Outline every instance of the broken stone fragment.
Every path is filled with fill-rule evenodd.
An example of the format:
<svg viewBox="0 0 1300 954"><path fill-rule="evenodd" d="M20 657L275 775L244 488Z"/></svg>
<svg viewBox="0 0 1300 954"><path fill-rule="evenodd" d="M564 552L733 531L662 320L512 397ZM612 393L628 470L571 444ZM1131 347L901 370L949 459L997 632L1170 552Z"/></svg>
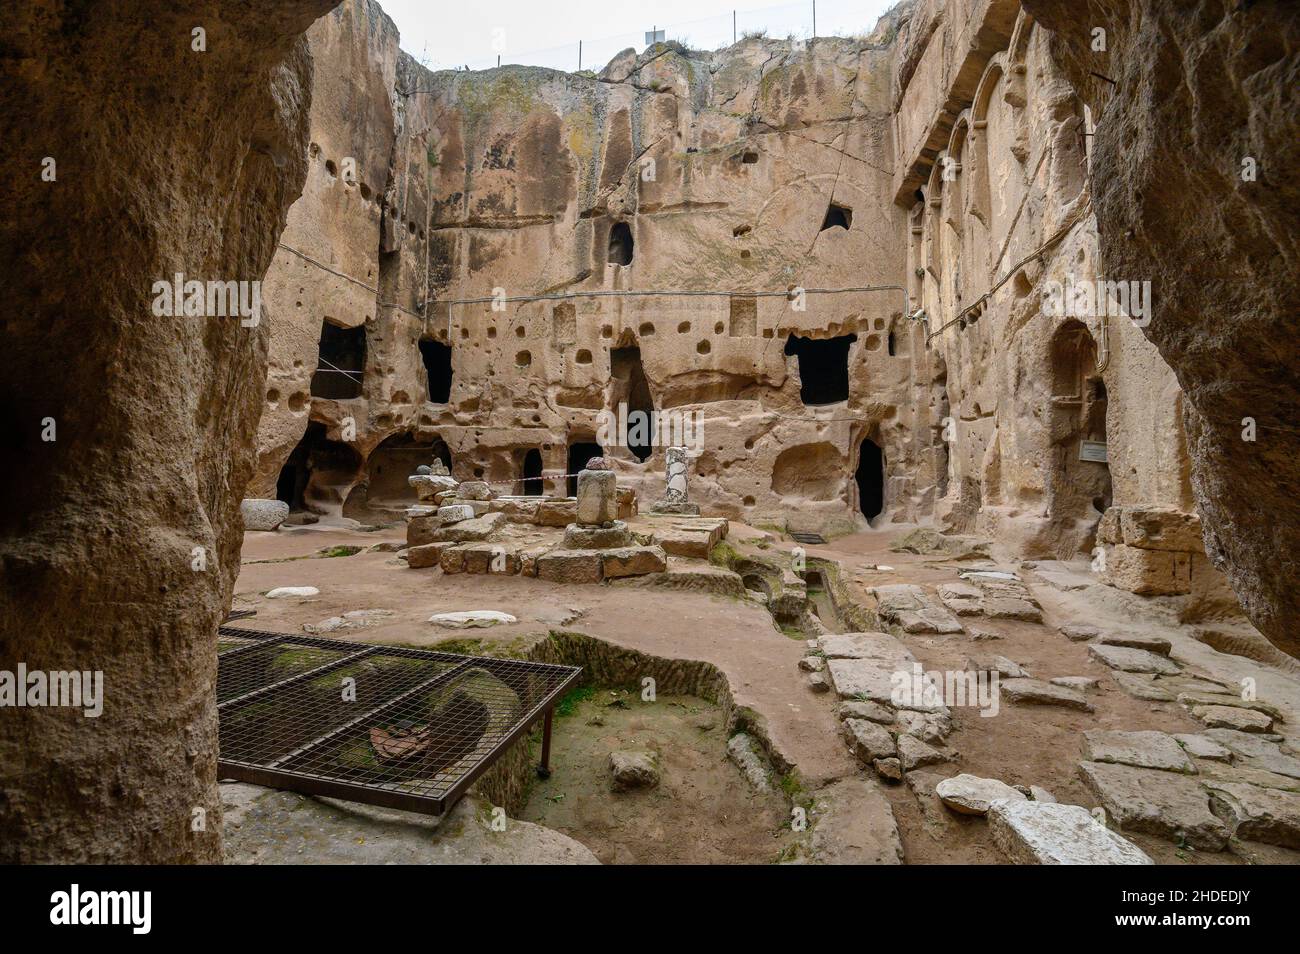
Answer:
<svg viewBox="0 0 1300 954"><path fill-rule="evenodd" d="M1058 632L1071 641L1087 641L1099 635L1099 629L1095 626L1084 624L1068 624L1059 628Z"/></svg>
<svg viewBox="0 0 1300 954"><path fill-rule="evenodd" d="M1273 725L1273 719L1264 713L1242 708L1216 705L1197 706L1192 709L1192 715L1210 728L1228 729L1250 733L1269 733Z"/></svg>
<svg viewBox="0 0 1300 954"><path fill-rule="evenodd" d="M798 665L800 669L806 672L819 672L825 670L825 659L819 656L809 655L801 658Z"/></svg>
<svg viewBox="0 0 1300 954"><path fill-rule="evenodd" d="M756 741L748 733L740 732L733 736L727 743L727 755L737 766L752 788L760 792L771 791L771 773L768 763Z"/></svg>
<svg viewBox="0 0 1300 954"><path fill-rule="evenodd" d="M1171 650L1171 643L1167 638L1143 634L1129 633L1107 633L1101 636L1099 642L1104 645L1124 647L1144 650L1164 656L1168 656Z"/></svg>
<svg viewBox="0 0 1300 954"><path fill-rule="evenodd" d="M870 765L872 761L878 758L887 758L895 756L896 748L893 736L879 724L861 719L847 719L842 724L842 733L857 758L865 765Z"/></svg>
<svg viewBox="0 0 1300 954"><path fill-rule="evenodd" d="M1062 677L1055 677L1049 680L1051 684L1083 692L1089 692L1097 690L1099 686L1098 680L1092 677L1074 676L1064 676Z"/></svg>
<svg viewBox="0 0 1300 954"><path fill-rule="evenodd" d="M839 703L837 710L838 717L842 720L857 718L888 725L894 721L894 712L891 708L877 703L866 701L848 701Z"/></svg>
<svg viewBox="0 0 1300 954"><path fill-rule="evenodd" d="M510 614L498 611L476 610L472 611L451 612L436 614L428 618L427 622L446 628L456 629L489 627L500 624L512 624L518 621L516 617Z"/></svg>
<svg viewBox="0 0 1300 954"><path fill-rule="evenodd" d="M1179 743L1191 757L1220 762L1229 763L1233 758L1233 751L1205 735L1193 734L1174 734L1173 738Z"/></svg>
<svg viewBox="0 0 1300 954"><path fill-rule="evenodd" d="M627 749L610 752L609 765L611 776L611 786L615 792L622 792L653 787L659 785L661 779L657 754L647 749Z"/></svg>
<svg viewBox="0 0 1300 954"><path fill-rule="evenodd" d="M277 587L270 590L265 594L268 599L293 598L305 598L314 597L319 595L319 591L316 587L308 586L289 586L285 587Z"/></svg>
<svg viewBox="0 0 1300 954"><path fill-rule="evenodd" d="M948 761L950 757L912 736L904 734L897 737L897 752L904 771L909 772L916 768Z"/></svg>
<svg viewBox="0 0 1300 954"><path fill-rule="evenodd" d="M432 534L435 542L468 542L485 540L505 525L507 520L503 513L489 513L479 517L459 521L453 524L441 527Z"/></svg>
<svg viewBox="0 0 1300 954"><path fill-rule="evenodd" d="M1020 705L1046 705L1059 706L1087 712L1094 711L1092 706L1081 693L1076 690L1033 679L1018 678L1001 680L999 684L999 690L1002 696L1012 703Z"/></svg>
<svg viewBox="0 0 1300 954"><path fill-rule="evenodd" d="M972 672L997 672L1004 678L1030 678L1030 673L1018 664L1004 656L997 655L992 657L976 656L968 657L965 664L965 670Z"/></svg>
<svg viewBox="0 0 1300 954"><path fill-rule="evenodd" d="M538 578L550 582L571 584L598 583L603 577L604 552L597 550L570 550L556 549L539 556L536 562Z"/></svg>
<svg viewBox="0 0 1300 954"><path fill-rule="evenodd" d="M489 501L493 496L490 486L484 481L475 480L461 483L456 487L457 495L466 500Z"/></svg>
<svg viewBox="0 0 1300 954"><path fill-rule="evenodd" d="M807 683L810 689L815 693L825 693L829 691L831 686L825 672L814 672L807 675Z"/></svg>
<svg viewBox="0 0 1300 954"><path fill-rule="evenodd" d="M577 485L577 523L586 526L603 526L611 524L617 519L616 474L608 469L596 470L585 469L579 473Z"/></svg>
<svg viewBox="0 0 1300 954"><path fill-rule="evenodd" d="M465 504L441 506L436 513L437 518L441 525L449 525L476 518L476 514L473 507Z"/></svg>
<svg viewBox="0 0 1300 954"><path fill-rule="evenodd" d="M279 500L259 499L245 499L241 502L240 511L245 531L275 531L289 515L290 509L289 504Z"/></svg>
<svg viewBox="0 0 1300 954"><path fill-rule="evenodd" d="M589 549L606 549L630 547L634 542L625 522L614 520L612 526L607 527L572 524L566 527L561 546L566 549L582 550Z"/></svg>
<svg viewBox="0 0 1300 954"><path fill-rule="evenodd" d="M1145 730L1139 731L1088 730L1084 732L1083 750L1085 758L1097 762L1117 763L1137 767L1159 769L1187 773L1195 773L1195 767L1175 738L1163 732Z"/></svg>
<svg viewBox="0 0 1300 954"><path fill-rule="evenodd" d="M1300 794L1248 784L1211 782L1206 785L1209 790L1212 810L1229 828L1235 838L1300 850Z"/></svg>
<svg viewBox="0 0 1300 954"><path fill-rule="evenodd" d="M408 568L429 568L438 566L441 552L454 544L447 542L437 542L408 547L406 553Z"/></svg>
<svg viewBox="0 0 1300 954"><path fill-rule="evenodd" d="M666 555L660 546L629 546L602 551L601 570L604 578L610 579L651 574L665 571L667 567Z"/></svg>
<svg viewBox="0 0 1300 954"><path fill-rule="evenodd" d="M453 491L457 489L458 483L452 477L416 474L408 478L408 484L415 489L418 500L435 500L439 494L445 491Z"/></svg>
<svg viewBox="0 0 1300 954"><path fill-rule="evenodd" d="M960 814L973 815L985 815L992 802L997 799L1024 800L1025 796L1017 790L999 780L984 778L964 773L939 782L935 787L935 793L948 808Z"/></svg>
<svg viewBox="0 0 1300 954"><path fill-rule="evenodd" d="M1040 801L998 800L991 803L988 814L990 832L995 843L1013 862L1022 864L1085 865L1153 865L1153 860L1131 842L1106 828L1086 808Z"/></svg>
<svg viewBox="0 0 1300 954"><path fill-rule="evenodd" d="M904 776L899 758L892 758L873 759L872 766L880 778L886 781L895 783L901 781Z"/></svg>
<svg viewBox="0 0 1300 954"><path fill-rule="evenodd" d="M1169 675L1177 675L1180 671L1179 667L1166 657L1145 650L1093 643L1088 646L1088 653L1113 669L1134 673L1151 673Z"/></svg>

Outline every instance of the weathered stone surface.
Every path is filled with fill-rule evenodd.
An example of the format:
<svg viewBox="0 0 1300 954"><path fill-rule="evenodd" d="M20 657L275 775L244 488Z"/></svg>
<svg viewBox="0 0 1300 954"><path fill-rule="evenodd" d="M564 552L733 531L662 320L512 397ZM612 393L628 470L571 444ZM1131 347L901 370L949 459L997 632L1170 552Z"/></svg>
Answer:
<svg viewBox="0 0 1300 954"><path fill-rule="evenodd" d="M916 768L948 761L949 757L945 754L913 736L904 734L897 737L897 752L904 772L909 772Z"/></svg>
<svg viewBox="0 0 1300 954"><path fill-rule="evenodd" d="M1225 747L1254 767L1288 777L1300 779L1300 760L1286 751L1284 746L1266 739L1260 733L1248 733L1226 728L1211 728L1204 733L1210 740Z"/></svg>
<svg viewBox="0 0 1300 954"><path fill-rule="evenodd" d="M1059 632L1068 639L1076 642L1089 640L1099 635L1100 631L1097 627L1086 624L1068 624L1059 628Z"/></svg>
<svg viewBox="0 0 1300 954"><path fill-rule="evenodd" d="M1210 794L1212 811L1230 828L1233 836L1240 839L1300 849L1300 794L1246 784L1212 782L1207 784Z"/></svg>
<svg viewBox="0 0 1300 954"><path fill-rule="evenodd" d="M1151 635L1134 633L1107 633L1101 636L1099 643L1104 645L1124 647L1145 650L1159 655L1168 656L1171 649L1171 642L1165 638Z"/></svg>
<svg viewBox="0 0 1300 954"><path fill-rule="evenodd" d="M1196 778L1178 773L1085 761L1080 763L1080 772L1085 782L1102 803L1110 818L1123 829L1153 834L1176 841L1185 841L1199 850L1220 851L1225 847L1229 833L1225 826L1209 812L1209 796Z"/></svg>
<svg viewBox="0 0 1300 954"><path fill-rule="evenodd" d="M893 757L896 753L896 746L892 735L879 724L862 719L850 718L842 722L842 731L856 757L865 765L870 765L874 759Z"/></svg>
<svg viewBox="0 0 1300 954"><path fill-rule="evenodd" d="M1252 710L1266 715L1277 721L1283 721L1282 711L1267 701L1259 699L1245 699L1239 694L1199 689L1178 692L1177 701L1187 707L1206 706L1222 706Z"/></svg>
<svg viewBox="0 0 1300 954"><path fill-rule="evenodd" d="M1034 679L1022 679L1002 679L999 684L999 690L1004 698L1014 704L1023 705L1044 705L1059 706L1092 713L1093 707L1079 691Z"/></svg>
<svg viewBox="0 0 1300 954"><path fill-rule="evenodd" d="M752 788L760 792L766 792L772 789L771 770L766 758L756 740L747 733L741 732L732 736L727 743L727 755L737 766Z"/></svg>
<svg viewBox="0 0 1300 954"><path fill-rule="evenodd" d="M822 672L825 668L825 659L820 656L811 655L802 657L799 662L799 668L806 672Z"/></svg>
<svg viewBox="0 0 1300 954"><path fill-rule="evenodd" d="M1001 781L963 773L939 782L935 787L935 793L946 806L959 814L982 815L987 813L992 802L998 799L1015 801L1026 799L1023 794Z"/></svg>
<svg viewBox="0 0 1300 954"><path fill-rule="evenodd" d="M1179 743L1191 757L1227 763L1232 761L1233 757L1232 750L1205 735L1193 734L1174 734L1173 738Z"/></svg>
<svg viewBox="0 0 1300 954"><path fill-rule="evenodd" d="M1192 567L1190 554L1170 551L1140 549L1116 543L1108 548L1102 578L1111 585L1141 595L1151 596L1190 593Z"/></svg>
<svg viewBox="0 0 1300 954"><path fill-rule="evenodd" d="M244 529L255 531L272 531L277 529L289 515L289 504L279 500L253 499L246 499L241 502L240 509Z"/></svg>
<svg viewBox="0 0 1300 954"><path fill-rule="evenodd" d="M1135 698L1155 702L1172 702L1175 698L1174 693L1164 687L1150 674L1139 674L1114 671L1112 677L1123 691Z"/></svg>
<svg viewBox="0 0 1300 954"><path fill-rule="evenodd" d="M636 789L643 789L657 786L661 780L658 755L649 749L625 749L612 752L609 757L609 766L611 774L611 787L616 792L624 792Z"/></svg>
<svg viewBox="0 0 1300 954"><path fill-rule="evenodd" d="M878 775L882 780L893 783L901 781L903 777L901 762L898 758L880 758L873 760L872 765Z"/></svg>
<svg viewBox="0 0 1300 954"><path fill-rule="evenodd" d="M812 672L807 675L807 684L811 691L819 694L829 692L832 687L829 678L825 672Z"/></svg>
<svg viewBox="0 0 1300 954"><path fill-rule="evenodd" d="M1012 861L1021 864L1089 865L1097 864L1114 865L1154 864L1151 858L1130 842L1103 826L1084 807L1037 801L1001 800L992 803L988 812L990 832L996 844Z"/></svg>
<svg viewBox="0 0 1300 954"><path fill-rule="evenodd" d="M408 484L415 489L419 500L435 500L439 494L445 491L455 491L458 486L457 481L449 476L428 474L416 474L408 477Z"/></svg>
<svg viewBox="0 0 1300 954"><path fill-rule="evenodd" d="M603 576L608 579L641 575L665 571L667 567L666 555L660 546L633 546L616 549L604 550L601 565Z"/></svg>
<svg viewBox="0 0 1300 954"><path fill-rule="evenodd" d="M426 568L439 566L439 558L442 551L454 545L448 542L437 542L408 547L406 551L407 560L409 568Z"/></svg>
<svg viewBox="0 0 1300 954"><path fill-rule="evenodd" d="M553 550L538 557L536 562L538 578L550 582L579 584L601 582L604 551Z"/></svg>
<svg viewBox="0 0 1300 954"><path fill-rule="evenodd" d="M1197 706L1192 709L1192 715L1210 728L1230 729L1243 732L1266 733L1272 731L1273 719L1266 714L1252 710L1227 706L1211 705L1209 706Z"/></svg>
<svg viewBox="0 0 1300 954"><path fill-rule="evenodd" d="M550 527L565 527L577 520L577 504L575 499L561 499L559 500L545 500L538 504L536 511L536 521L538 525Z"/></svg>
<svg viewBox="0 0 1300 954"><path fill-rule="evenodd" d="M864 719L869 721L887 725L894 721L894 710L884 705L867 701L851 701L838 703L837 714L841 720L850 719Z"/></svg>
<svg viewBox="0 0 1300 954"><path fill-rule="evenodd" d="M600 526L611 523L617 519L616 476L614 472L607 470L583 470L578 477L577 510L577 523L581 525Z"/></svg>
<svg viewBox="0 0 1300 954"><path fill-rule="evenodd" d="M561 546L567 549L606 549L628 547L634 543L625 523L616 519L611 527L588 527L573 523L566 528Z"/></svg>
<svg viewBox="0 0 1300 954"><path fill-rule="evenodd" d="M671 555L700 559L708 559L713 547L725 537L728 529L726 521L701 519L697 521L676 521L662 525L656 524L653 531L654 541Z"/></svg>
<svg viewBox="0 0 1300 954"><path fill-rule="evenodd" d="M927 712L904 710L899 710L895 716L900 731L931 744L943 743L953 728L949 714L941 712Z"/></svg>
<svg viewBox="0 0 1300 954"><path fill-rule="evenodd" d="M443 526L433 532L434 542L465 542L486 540L503 527L507 521L502 513L489 513L479 517L459 521L453 524Z"/></svg>
<svg viewBox="0 0 1300 954"><path fill-rule="evenodd" d="M1200 519L1193 513L1184 512L1172 507L1122 507L1118 509L1121 541L1128 546L1146 549L1202 553L1203 549Z"/></svg>
<svg viewBox="0 0 1300 954"><path fill-rule="evenodd" d="M1111 668L1125 672L1136 673L1149 673L1171 675L1177 674L1180 670L1178 666L1167 658L1145 650L1093 643L1088 646L1089 654Z"/></svg>
<svg viewBox="0 0 1300 954"><path fill-rule="evenodd" d="M891 807L878 784L863 778L851 777L839 780L816 791L810 816L812 820L811 861L820 864L859 865L893 865L903 863L903 847Z"/></svg>
<svg viewBox="0 0 1300 954"><path fill-rule="evenodd" d="M1053 677L1049 682L1054 685L1082 692L1096 691L1099 686L1098 680L1090 677L1074 676Z"/></svg>
<svg viewBox="0 0 1300 954"><path fill-rule="evenodd" d="M1163 732L1145 730L1133 731L1089 730L1083 733L1083 756L1091 761L1114 763L1138 767L1160 769L1186 773L1195 773L1195 767L1175 738Z"/></svg>
<svg viewBox="0 0 1300 954"><path fill-rule="evenodd" d="M965 665L966 671L981 672L998 672L1003 678L1030 678L1030 673L1018 664L1004 656L973 656L967 658Z"/></svg>
<svg viewBox="0 0 1300 954"><path fill-rule="evenodd" d="M436 513L437 518L441 525L449 525L474 519L477 515L475 509L467 504L455 504L440 507Z"/></svg>
<svg viewBox="0 0 1300 954"><path fill-rule="evenodd" d="M471 480L459 484L456 488L457 496L467 501L489 501L493 495L491 488L485 481Z"/></svg>

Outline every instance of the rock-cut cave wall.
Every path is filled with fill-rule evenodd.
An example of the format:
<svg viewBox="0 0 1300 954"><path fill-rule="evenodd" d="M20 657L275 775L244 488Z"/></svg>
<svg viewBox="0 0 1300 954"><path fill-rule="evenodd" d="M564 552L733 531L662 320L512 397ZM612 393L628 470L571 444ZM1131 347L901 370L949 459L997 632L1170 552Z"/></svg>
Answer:
<svg viewBox="0 0 1300 954"><path fill-rule="evenodd" d="M178 273L199 281L260 281L305 173L311 60L300 34L330 6L328 0L181 5L153 0L107 0L92 5L22 0L7 5L0 51L0 170L6 182L6 213L0 223L3 359L0 387L5 465L0 480L0 668L103 672L102 714L92 719L71 708L6 708L0 715L0 860L11 863L220 861L220 808L216 782L216 627L229 605L243 535L238 504L252 472L269 325L243 326L238 318L160 317L153 312L153 283Z"/></svg>

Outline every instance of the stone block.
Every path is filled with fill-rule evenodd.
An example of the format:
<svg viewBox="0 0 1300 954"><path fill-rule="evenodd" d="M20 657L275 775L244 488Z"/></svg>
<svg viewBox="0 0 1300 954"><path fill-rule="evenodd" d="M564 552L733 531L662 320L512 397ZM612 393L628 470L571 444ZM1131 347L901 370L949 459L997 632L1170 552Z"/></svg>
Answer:
<svg viewBox="0 0 1300 954"><path fill-rule="evenodd" d="M585 525L605 525L617 519L616 476L612 470L584 470L578 475L577 502L577 523Z"/></svg>
<svg viewBox="0 0 1300 954"><path fill-rule="evenodd" d="M556 549L539 556L536 561L538 578L549 582L564 583L599 583L602 578L602 566L604 555L600 550L570 550Z"/></svg>
<svg viewBox="0 0 1300 954"><path fill-rule="evenodd" d="M1187 593L1191 591L1191 554L1164 550L1142 549L1122 544L1108 546L1105 552L1105 569L1102 575L1103 581L1117 588L1141 595L1173 595Z"/></svg>
<svg viewBox="0 0 1300 954"><path fill-rule="evenodd" d="M616 520L611 527L585 526L575 523L566 527L561 546L566 549L609 549L633 546L634 541L624 522Z"/></svg>
<svg viewBox="0 0 1300 954"><path fill-rule="evenodd" d="M990 832L995 843L1015 864L1085 865L1152 865L1153 860L1131 842L1102 825L1088 810L1080 806L1038 801L998 800L991 803L988 814Z"/></svg>
<svg viewBox="0 0 1300 954"><path fill-rule="evenodd" d="M440 554L453 544L444 542L438 543L431 543L408 547L406 551L408 566L412 568L428 568L440 565Z"/></svg>
<svg viewBox="0 0 1300 954"><path fill-rule="evenodd" d="M429 544L436 541L436 532L441 528L441 521L435 512L407 519L406 540L409 547L416 547Z"/></svg>
<svg viewBox="0 0 1300 954"><path fill-rule="evenodd" d="M262 531L275 531L288 516L290 511L289 504L279 500L261 499L244 499L241 503L240 510L245 530Z"/></svg>
<svg viewBox="0 0 1300 954"><path fill-rule="evenodd" d="M434 534L435 541L460 542L470 542L486 540L490 535L498 530L507 522L505 515L498 513L490 513L483 516L439 528Z"/></svg>
<svg viewBox="0 0 1300 954"><path fill-rule="evenodd" d="M577 501L572 498L562 498L544 500L538 504L536 515L536 523L541 526L556 527L565 527L577 520Z"/></svg>
<svg viewBox="0 0 1300 954"><path fill-rule="evenodd" d="M492 499L493 494L489 485L483 481L476 480L463 482L456 488L458 496L462 499L467 500L487 501Z"/></svg>
<svg viewBox="0 0 1300 954"><path fill-rule="evenodd" d="M1200 554L1204 552L1200 520L1196 514L1165 507L1124 507L1120 513L1120 534L1124 545L1141 549L1195 553Z"/></svg>
<svg viewBox="0 0 1300 954"><path fill-rule="evenodd" d="M1080 772L1086 784L1100 800L1108 815L1122 829L1156 835L1176 842L1184 840L1194 848L1219 852L1226 846L1229 830L1209 810L1209 794L1194 777L1174 772L1095 762L1080 762Z"/></svg>
<svg viewBox="0 0 1300 954"><path fill-rule="evenodd" d="M625 547L603 551L601 568L604 578L616 578L642 575L665 571L667 567L666 556L662 548L655 546L647 547Z"/></svg>

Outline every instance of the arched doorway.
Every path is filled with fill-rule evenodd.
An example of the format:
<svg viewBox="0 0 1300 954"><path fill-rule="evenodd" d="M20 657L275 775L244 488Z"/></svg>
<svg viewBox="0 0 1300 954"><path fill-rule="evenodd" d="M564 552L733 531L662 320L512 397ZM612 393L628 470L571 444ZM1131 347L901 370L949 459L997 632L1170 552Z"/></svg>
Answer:
<svg viewBox="0 0 1300 954"><path fill-rule="evenodd" d="M858 491L859 508L868 521L873 520L883 512L884 505L885 457L883 450L870 438L863 440L860 446L858 467L855 475Z"/></svg>
<svg viewBox="0 0 1300 954"><path fill-rule="evenodd" d="M540 450L533 448L527 451L524 457L522 467L521 494L528 496L540 496L544 493L542 476L543 470L543 462Z"/></svg>
<svg viewBox="0 0 1300 954"><path fill-rule="evenodd" d="M1050 510L1053 521L1065 527L1090 515L1090 511L1104 512L1111 504L1112 487L1107 458L1106 420L1108 399L1106 386L1096 367L1097 347L1086 325L1073 318L1060 326L1050 340L1051 392L1051 434L1054 468Z"/></svg>

